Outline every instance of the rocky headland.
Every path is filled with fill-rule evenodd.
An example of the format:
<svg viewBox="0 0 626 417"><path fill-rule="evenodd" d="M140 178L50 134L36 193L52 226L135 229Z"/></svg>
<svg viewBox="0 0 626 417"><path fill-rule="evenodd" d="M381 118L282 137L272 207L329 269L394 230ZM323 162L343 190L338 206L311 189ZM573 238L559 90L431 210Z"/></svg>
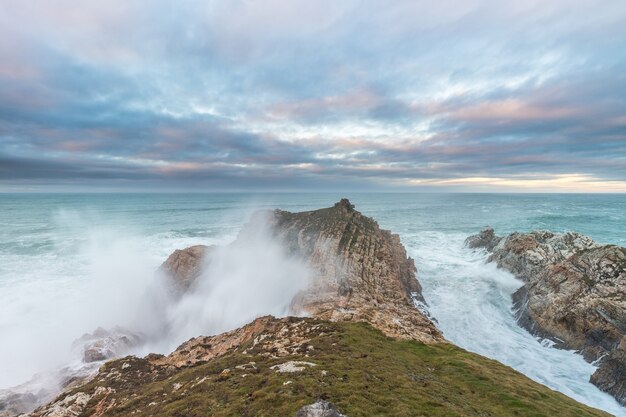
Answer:
<svg viewBox="0 0 626 417"><path fill-rule="evenodd" d="M413 260L409 258L397 235L380 228L376 221L359 213L345 198L330 208L297 213L280 210L257 212L232 245L244 242L263 225L289 255L301 260L314 273L308 287L295 296L291 304L291 313L299 317L262 317L238 329L217 335L193 337L168 355L151 354L143 358L131 356L107 361L94 377L68 387L52 401L30 413L34 417L104 416L254 416L258 415L341 416L382 415L407 416L523 416L546 415L575 416L607 416L534 382L500 363L463 350L445 341L424 310L425 305ZM176 297L183 297L199 285L203 270L220 254L212 247L199 245L174 252L160 268L160 275L165 274ZM85 335L85 355L99 359L113 353L112 346L123 348L136 340L128 336L117 343L106 333L102 344Z"/></svg>
<svg viewBox="0 0 626 417"><path fill-rule="evenodd" d="M626 405L626 248L613 245L602 245L583 235L576 233L554 233L546 231L536 231L528 233L513 233L505 237L498 237L490 227L465 240L469 248L485 248L490 254L488 260L507 270L524 282L524 286L514 293L513 300L519 323L533 334L553 340L558 347L577 350L590 362L596 362L599 367L591 378L591 382L603 390L613 395L621 404Z"/></svg>

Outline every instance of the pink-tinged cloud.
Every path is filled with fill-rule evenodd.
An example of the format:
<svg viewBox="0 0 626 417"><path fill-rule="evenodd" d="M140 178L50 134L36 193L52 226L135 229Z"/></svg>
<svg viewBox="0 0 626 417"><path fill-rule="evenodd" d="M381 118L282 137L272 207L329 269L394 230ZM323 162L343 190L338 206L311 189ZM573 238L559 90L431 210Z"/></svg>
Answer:
<svg viewBox="0 0 626 417"><path fill-rule="evenodd" d="M500 120L504 121L511 120L518 121L531 120L536 121L574 118L583 114L585 109L574 107L560 107L532 104L519 99L505 99L507 100L491 101L475 104L453 111L451 115L453 119L460 120L475 121L473 122Z"/></svg>

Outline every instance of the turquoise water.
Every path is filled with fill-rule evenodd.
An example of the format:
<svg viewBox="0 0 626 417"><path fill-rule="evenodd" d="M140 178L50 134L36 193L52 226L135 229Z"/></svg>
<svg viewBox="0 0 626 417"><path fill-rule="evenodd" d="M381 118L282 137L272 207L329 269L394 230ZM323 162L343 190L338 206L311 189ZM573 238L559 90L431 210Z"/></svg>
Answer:
<svg viewBox="0 0 626 417"><path fill-rule="evenodd" d="M154 282L153 270L175 249L195 244L229 243L253 211L260 208L276 208L298 211L328 206L347 196L361 212L377 219L382 226L399 234L410 255L414 257L430 311L447 337L462 347L502 361L538 381L586 403L619 415L626 415L612 398L600 392L587 381L594 368L574 353L550 348L547 343L537 340L516 325L511 315L510 294L521 284L510 275L484 264L485 253L466 250L462 244L466 236L489 224L500 234L538 229L561 231L573 230L589 235L600 242L626 246L626 195L380 194L351 193L337 194L0 194L0 335L0 388L23 382L33 374L75 360L75 353L69 347L75 338L100 326L122 325L140 329L147 328L160 317L159 307L139 308ZM209 333L238 324L251 314L276 313L268 303L247 303L251 310L234 321L221 316L221 326L212 321L198 320L192 331ZM232 301L226 295L212 302L233 304L245 291L241 287L259 279L259 274L239 269L237 280L231 279ZM197 305L188 305L182 310L163 305L179 321L196 313ZM165 344L150 346L165 351L181 342L176 335ZM245 257L249 263L263 262L251 256ZM215 310L204 312L215 317Z"/></svg>

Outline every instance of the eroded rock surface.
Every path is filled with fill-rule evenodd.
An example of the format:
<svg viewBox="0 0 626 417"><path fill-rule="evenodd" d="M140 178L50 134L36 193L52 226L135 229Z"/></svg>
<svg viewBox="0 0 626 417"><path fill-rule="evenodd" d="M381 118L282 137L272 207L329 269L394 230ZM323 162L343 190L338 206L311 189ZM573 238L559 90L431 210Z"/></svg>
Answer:
<svg viewBox="0 0 626 417"><path fill-rule="evenodd" d="M579 350L588 361L599 361L600 367L590 380L597 386L615 396L619 402L626 405L626 357L624 353L626 329L626 249L613 245L600 245L589 237L576 233L552 233L545 230L527 233L514 233L500 240L490 249L490 241L483 239L485 248L491 252L488 260L509 271L526 283L513 296L514 304L518 311L518 320L520 324L535 334L555 340L559 347ZM473 236L467 239L468 244L481 241L480 237Z"/></svg>
<svg viewBox="0 0 626 417"><path fill-rule="evenodd" d="M85 334L73 342L72 347L76 352L82 356L82 364L77 364L34 376L31 380L19 386L0 391L0 417L11 417L30 412L40 405L49 401L61 392L70 390L74 387L81 385L97 374L99 366L105 361L125 355L134 347L138 346L142 341L142 335L134 333L120 327L116 327L108 330L100 327L91 333Z"/></svg>
<svg viewBox="0 0 626 417"><path fill-rule="evenodd" d="M294 309L304 311L313 316L330 320L367 321L391 337L410 338L427 342L442 340L441 335L430 320L415 307L415 301L423 301L421 287L416 277L416 270L413 259L408 257L398 235L381 229L376 221L359 213L348 200L344 199L330 208L299 213L276 210L268 216L276 236L281 239L292 254L302 257L317 273L311 288L294 301Z"/></svg>

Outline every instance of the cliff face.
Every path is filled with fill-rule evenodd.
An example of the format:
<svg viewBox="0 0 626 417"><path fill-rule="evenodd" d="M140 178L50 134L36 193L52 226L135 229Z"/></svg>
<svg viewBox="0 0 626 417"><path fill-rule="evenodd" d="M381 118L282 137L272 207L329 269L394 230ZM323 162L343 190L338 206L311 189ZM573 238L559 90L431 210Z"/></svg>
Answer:
<svg viewBox="0 0 626 417"><path fill-rule="evenodd" d="M592 377L591 381L600 388L614 395L622 404L626 403L626 249L612 245L599 245L589 237L575 233L557 234L545 231L526 233L514 233L501 239L487 230L467 239L468 246L484 247L491 251L488 260L509 271L526 283L513 297L519 323L533 333L553 339L557 342L557 346L580 351L588 361L600 361L600 367Z"/></svg>
<svg viewBox="0 0 626 417"><path fill-rule="evenodd" d="M380 228L374 220L356 211L349 201L344 199L330 208L298 213L292 213L280 210L257 212L233 244L245 240L249 234L257 233L259 224L269 227L271 234L282 243L289 254L299 258L313 270L314 274L310 287L295 298L292 304L292 312L334 321L367 321L391 337L409 338L426 342L443 341L442 336L433 324L416 306L416 302L421 303L423 299L413 260L407 256L398 236ZM209 261L200 256L208 250L204 247L197 246L174 252L160 269L169 272L179 290L189 288L200 274L202 263Z"/></svg>
<svg viewBox="0 0 626 417"><path fill-rule="evenodd" d="M380 228L376 222L356 211L349 201L344 199L330 208L300 213L293 213L277 210L268 216L273 231L291 253L304 259L316 273L311 288L295 299L293 305L295 311L301 310L313 316L334 321L367 321L391 337L408 338L429 342L442 340L440 333L429 319L416 308L416 302L423 302L421 287L416 277L416 271L413 259L408 258L398 236Z"/></svg>

